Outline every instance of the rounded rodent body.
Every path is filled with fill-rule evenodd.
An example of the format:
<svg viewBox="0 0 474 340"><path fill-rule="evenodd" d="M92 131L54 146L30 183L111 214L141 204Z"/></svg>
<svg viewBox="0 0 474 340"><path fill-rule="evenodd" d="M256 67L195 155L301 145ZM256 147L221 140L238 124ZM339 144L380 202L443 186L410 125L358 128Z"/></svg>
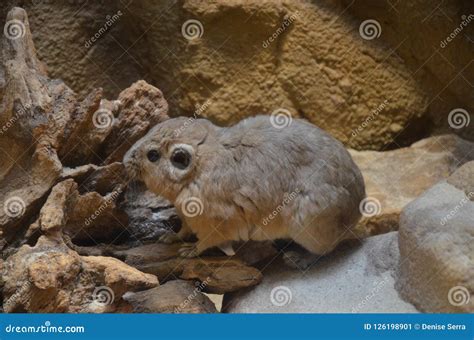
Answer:
<svg viewBox="0 0 474 340"><path fill-rule="evenodd" d="M174 118L159 124L133 146L125 156L124 162L130 174L144 181L151 191L166 198L174 204L184 224L178 236L182 237L191 232L197 235L198 241L195 246L183 252L183 256L194 256L211 247L222 245L229 241L291 239L314 254L324 254L332 250L340 241L352 237L349 229L355 225L360 218L359 205L365 194L364 182L360 171L343 145L324 131L303 120L293 119L290 125L282 128L273 126L268 116L258 116L246 119L231 127L219 127L204 119Z"/></svg>

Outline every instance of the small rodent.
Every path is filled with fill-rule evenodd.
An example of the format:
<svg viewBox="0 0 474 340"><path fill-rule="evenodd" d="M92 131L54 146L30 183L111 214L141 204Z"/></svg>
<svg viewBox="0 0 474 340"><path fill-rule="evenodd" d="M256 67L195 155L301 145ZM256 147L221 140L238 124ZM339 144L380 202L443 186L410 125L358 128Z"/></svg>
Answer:
<svg viewBox="0 0 474 340"><path fill-rule="evenodd" d="M192 233L197 236L197 242L183 246L179 254L184 257L194 257L211 247L224 246L231 241L291 239L314 255L323 255L334 249L339 242L352 237L350 230L358 221L361 215L359 205L365 196L364 182L360 171L343 145L321 129L301 119L293 119L287 127L276 126L269 116L258 116L245 119L231 127L218 127L207 120L181 117L167 120L154 127L129 150L123 160L130 177L144 181L149 190L171 201L175 206L184 225L178 233L165 234L160 240L164 242L172 242L185 239ZM285 260L300 261L294 253Z"/></svg>

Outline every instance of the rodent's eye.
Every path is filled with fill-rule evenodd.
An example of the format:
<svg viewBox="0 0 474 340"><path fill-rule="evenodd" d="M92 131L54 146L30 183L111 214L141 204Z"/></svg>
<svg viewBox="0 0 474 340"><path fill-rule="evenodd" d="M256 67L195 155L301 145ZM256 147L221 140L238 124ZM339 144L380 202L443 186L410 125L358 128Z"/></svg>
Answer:
<svg viewBox="0 0 474 340"><path fill-rule="evenodd" d="M151 150L147 152L147 157L150 162L155 162L159 160L160 156L159 152L156 150Z"/></svg>
<svg viewBox="0 0 474 340"><path fill-rule="evenodd" d="M174 150L172 154L170 159L172 164L177 168L182 170L188 167L191 162L191 158L192 158L191 154L186 150L181 148L177 148L179 149Z"/></svg>

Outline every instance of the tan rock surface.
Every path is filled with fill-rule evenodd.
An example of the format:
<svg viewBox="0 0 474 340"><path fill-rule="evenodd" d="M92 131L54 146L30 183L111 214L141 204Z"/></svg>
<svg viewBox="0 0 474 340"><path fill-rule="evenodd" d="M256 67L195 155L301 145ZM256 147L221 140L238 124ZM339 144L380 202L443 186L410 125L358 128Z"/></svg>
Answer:
<svg viewBox="0 0 474 340"><path fill-rule="evenodd" d="M245 116L272 112L280 108L288 109L294 116L303 116L327 130L351 147L379 149L394 140L407 145L421 135L427 135L434 129L447 128L447 118L449 111L460 106L472 114L473 67L471 63L473 26L469 25L444 49L439 45L462 21L461 15L473 14L472 5L467 1L446 0L434 9L428 0L418 0L414 3L381 4L377 1L355 2L346 0L317 3L306 1L199 1L187 0L173 5L166 1L118 3L108 0L83 6L76 2L53 4L41 2L29 8L40 55L48 64L53 75L64 79L84 97L88 94L91 84L104 87L106 96L114 97L132 82L142 78L163 89L173 108L172 115L197 113L223 124L235 122ZM367 19L377 20L381 27L378 38L366 40L359 33L360 24ZM183 24L189 19L198 20L202 26L202 36L198 39L187 40L182 33ZM90 48L86 42L107 23L106 15L117 18ZM468 128L450 131L472 139L474 130ZM62 34L50 35L51 30Z"/></svg>
<svg viewBox="0 0 474 340"><path fill-rule="evenodd" d="M367 216L363 217L357 228L357 232L364 236L365 231L371 234L377 234L398 229L400 214L405 205L415 199L422 193L433 185L452 174L459 166L474 159L474 143L462 139L453 135L442 135L428 138L415 143L410 147L385 152L367 151L351 151L354 160L361 170L365 181L368 201L373 203L374 211L367 211Z"/></svg>
<svg viewBox="0 0 474 340"><path fill-rule="evenodd" d="M38 313L57 312L113 312L124 302L120 299L126 291L141 290L154 287L159 283L154 275L144 274L116 259L103 257L82 257L70 249L62 242L42 236L34 247L24 246L6 261L2 273L5 282L3 290L4 299L3 306L5 312L34 312Z"/></svg>
<svg viewBox="0 0 474 340"><path fill-rule="evenodd" d="M178 280L174 280L166 283L155 288L135 293L127 293L123 298L133 306L133 311L137 313L217 313L215 305L206 295L201 292L203 286L194 284L188 281Z"/></svg>
<svg viewBox="0 0 474 340"><path fill-rule="evenodd" d="M474 203L472 199L474 195L474 191L465 192L467 188L473 188L474 162L469 162L459 169L446 181L442 181L427 190L419 197L404 208L401 218L399 239L400 259L397 287L403 298L410 302L423 312L440 313L474 313ZM467 182L459 183L458 178L464 178Z"/></svg>

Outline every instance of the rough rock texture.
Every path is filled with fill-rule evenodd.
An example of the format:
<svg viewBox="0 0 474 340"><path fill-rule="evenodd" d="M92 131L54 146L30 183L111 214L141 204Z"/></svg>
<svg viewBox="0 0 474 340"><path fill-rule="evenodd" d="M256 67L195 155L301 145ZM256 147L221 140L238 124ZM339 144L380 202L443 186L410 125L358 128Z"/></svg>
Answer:
<svg viewBox="0 0 474 340"><path fill-rule="evenodd" d="M158 284L157 278L153 275L143 273L114 258L100 257L82 257L58 240L41 236L34 247L25 245L5 262L2 275L5 282L3 290L4 301L3 308L5 312L111 312L120 310L121 298L124 292L152 288Z"/></svg>
<svg viewBox="0 0 474 340"><path fill-rule="evenodd" d="M195 285L188 281L178 280L174 280L152 289L147 290L135 293L127 293L123 298L133 306L133 312L140 313L217 313L215 305L206 295L201 292L202 288L201 284Z"/></svg>
<svg viewBox="0 0 474 340"><path fill-rule="evenodd" d="M160 85L173 108L173 115L194 113L208 117L221 124L236 122L244 116L272 112L280 108L288 110L294 116L303 116L327 130L353 148L380 148L395 141L408 144L421 135L428 135L433 129L448 128L447 115L454 108L463 108L472 114L474 107L472 89L474 78L472 59L473 49L473 26L468 24L446 48L440 48L440 44L462 21L461 15L474 13L473 5L467 0L448 0L434 8L428 0L418 0L414 2L394 2L336 0L327 2L238 0L205 2L190 0L179 2L160 1L146 2L134 0L118 2L107 0L99 2L72 1L59 3L41 2L26 5L31 14L40 56L49 64L52 75L64 79L83 96L89 94L91 83L104 87L107 96L115 96L131 82L141 79ZM380 35L372 40L363 39L358 30L365 19L375 19L380 25ZM189 19L198 20L202 26L200 39L186 39L182 33L183 24ZM449 130L474 139L472 121L469 127ZM99 32L99 39L91 44L87 42ZM8 0L12 5L22 0Z"/></svg>
<svg viewBox="0 0 474 340"><path fill-rule="evenodd" d="M66 234L79 243L113 242L128 234L128 219L126 213L117 206L122 201L126 178L122 164L119 162L130 145L140 138L155 124L167 118L168 105L160 90L141 80L121 92L116 102L103 99L101 89L95 89L82 101L78 100L76 94L61 81L49 79L43 64L37 58L27 15L23 9L15 8L8 13L7 21L17 25L2 36L2 45L0 71L0 149L2 161L0 165L0 206L1 248L10 247L9 251L25 242L25 232L28 238L37 227L38 214L49 192L54 185L66 179L73 179L78 185L71 194L74 198L67 213L68 224L64 229Z"/></svg>
<svg viewBox="0 0 474 340"><path fill-rule="evenodd" d="M401 218L399 246L401 255L400 260L399 278L397 282L397 288L405 299L409 301L425 312L455 312L459 313L474 312L474 189L474 162L469 162L454 173L448 180L438 183L408 205L403 211Z"/></svg>
<svg viewBox="0 0 474 340"><path fill-rule="evenodd" d="M474 143L462 139L453 135L444 135L427 138L416 143L409 147L385 152L367 151L357 151L351 150L352 157L361 170L365 181L367 194L369 198L368 202L373 203L374 210L367 209L367 213L360 222L357 228L357 233L361 235L370 234L374 235L398 229L400 214L405 205L413 200L430 187L451 174L461 165L474 159Z"/></svg>
<svg viewBox="0 0 474 340"><path fill-rule="evenodd" d="M9 12L7 20L16 24L16 28L3 34L0 69L0 149L2 161L0 165L0 245L2 252L2 277L1 284L4 312L89 312L130 311L131 307L120 298L125 292L152 288L158 284L156 276L143 273L112 257L81 256L73 249L80 248L75 243L116 242L120 236L127 234L128 216L121 205L126 183L123 166L119 161L129 145L144 135L153 124L167 118L167 104L160 91L144 82L137 82L120 94L118 101L110 102L102 99L102 90L96 89L82 101L78 101L75 93L61 81L49 78L42 63L37 59L26 12L18 7Z"/></svg>
<svg viewBox="0 0 474 340"><path fill-rule="evenodd" d="M453 130L449 125L447 117L449 112L455 108L459 107L463 108L469 112L471 123L463 128L456 130L459 135L474 141L474 94L472 90L474 83L474 66L472 58L474 51L474 26L472 22L474 18L474 3L469 0L454 0L437 2L435 7L431 0L420 0L395 2L372 0L357 1L343 0L344 4L349 6L349 11L354 14L362 21L368 18L373 18L380 22L382 29L381 38L395 48L397 55L403 59L412 71L412 75L430 96L427 125L432 124L438 130L444 132Z"/></svg>
<svg viewBox="0 0 474 340"><path fill-rule="evenodd" d="M128 230L132 239L145 242L149 240L156 240L166 232L172 230L177 231L181 223L178 217L175 209L170 202L148 191L143 183L135 182L131 182L128 186L124 199L123 207L129 218Z"/></svg>
<svg viewBox="0 0 474 340"><path fill-rule="evenodd" d="M156 275L162 282L179 278L205 283L202 291L217 294L221 294L256 285L262 280L262 275L259 270L246 264L240 259L241 255L238 252L235 257L215 256L203 256L199 258L187 259L180 258L177 251L182 245L178 243L169 245L165 244L155 243L124 250L109 251L109 254L123 260L126 263L144 272ZM242 249L240 253L245 253L246 251ZM261 260L268 256L265 254Z"/></svg>
<svg viewBox="0 0 474 340"><path fill-rule="evenodd" d="M0 149L2 162L0 166L0 222L5 240L11 240L13 234L18 233L33 217L40 207L42 199L60 175L61 165L55 149L61 131L64 127L74 102L73 92L61 82L48 79L45 75L45 68L37 58L33 44L26 14L23 10L17 8L8 13L7 21L15 20L23 25L25 36L17 39L9 39L4 35L1 42L0 85Z"/></svg>
<svg viewBox="0 0 474 340"><path fill-rule="evenodd" d="M360 246L344 246L329 256L322 258L305 272L288 268L280 262L273 263L263 271L264 279L260 285L247 292L239 292L225 296L223 304L223 311L231 313L389 313L409 313L416 312L415 308L401 299L394 287L396 269L398 262L397 232L372 237L368 239Z"/></svg>

